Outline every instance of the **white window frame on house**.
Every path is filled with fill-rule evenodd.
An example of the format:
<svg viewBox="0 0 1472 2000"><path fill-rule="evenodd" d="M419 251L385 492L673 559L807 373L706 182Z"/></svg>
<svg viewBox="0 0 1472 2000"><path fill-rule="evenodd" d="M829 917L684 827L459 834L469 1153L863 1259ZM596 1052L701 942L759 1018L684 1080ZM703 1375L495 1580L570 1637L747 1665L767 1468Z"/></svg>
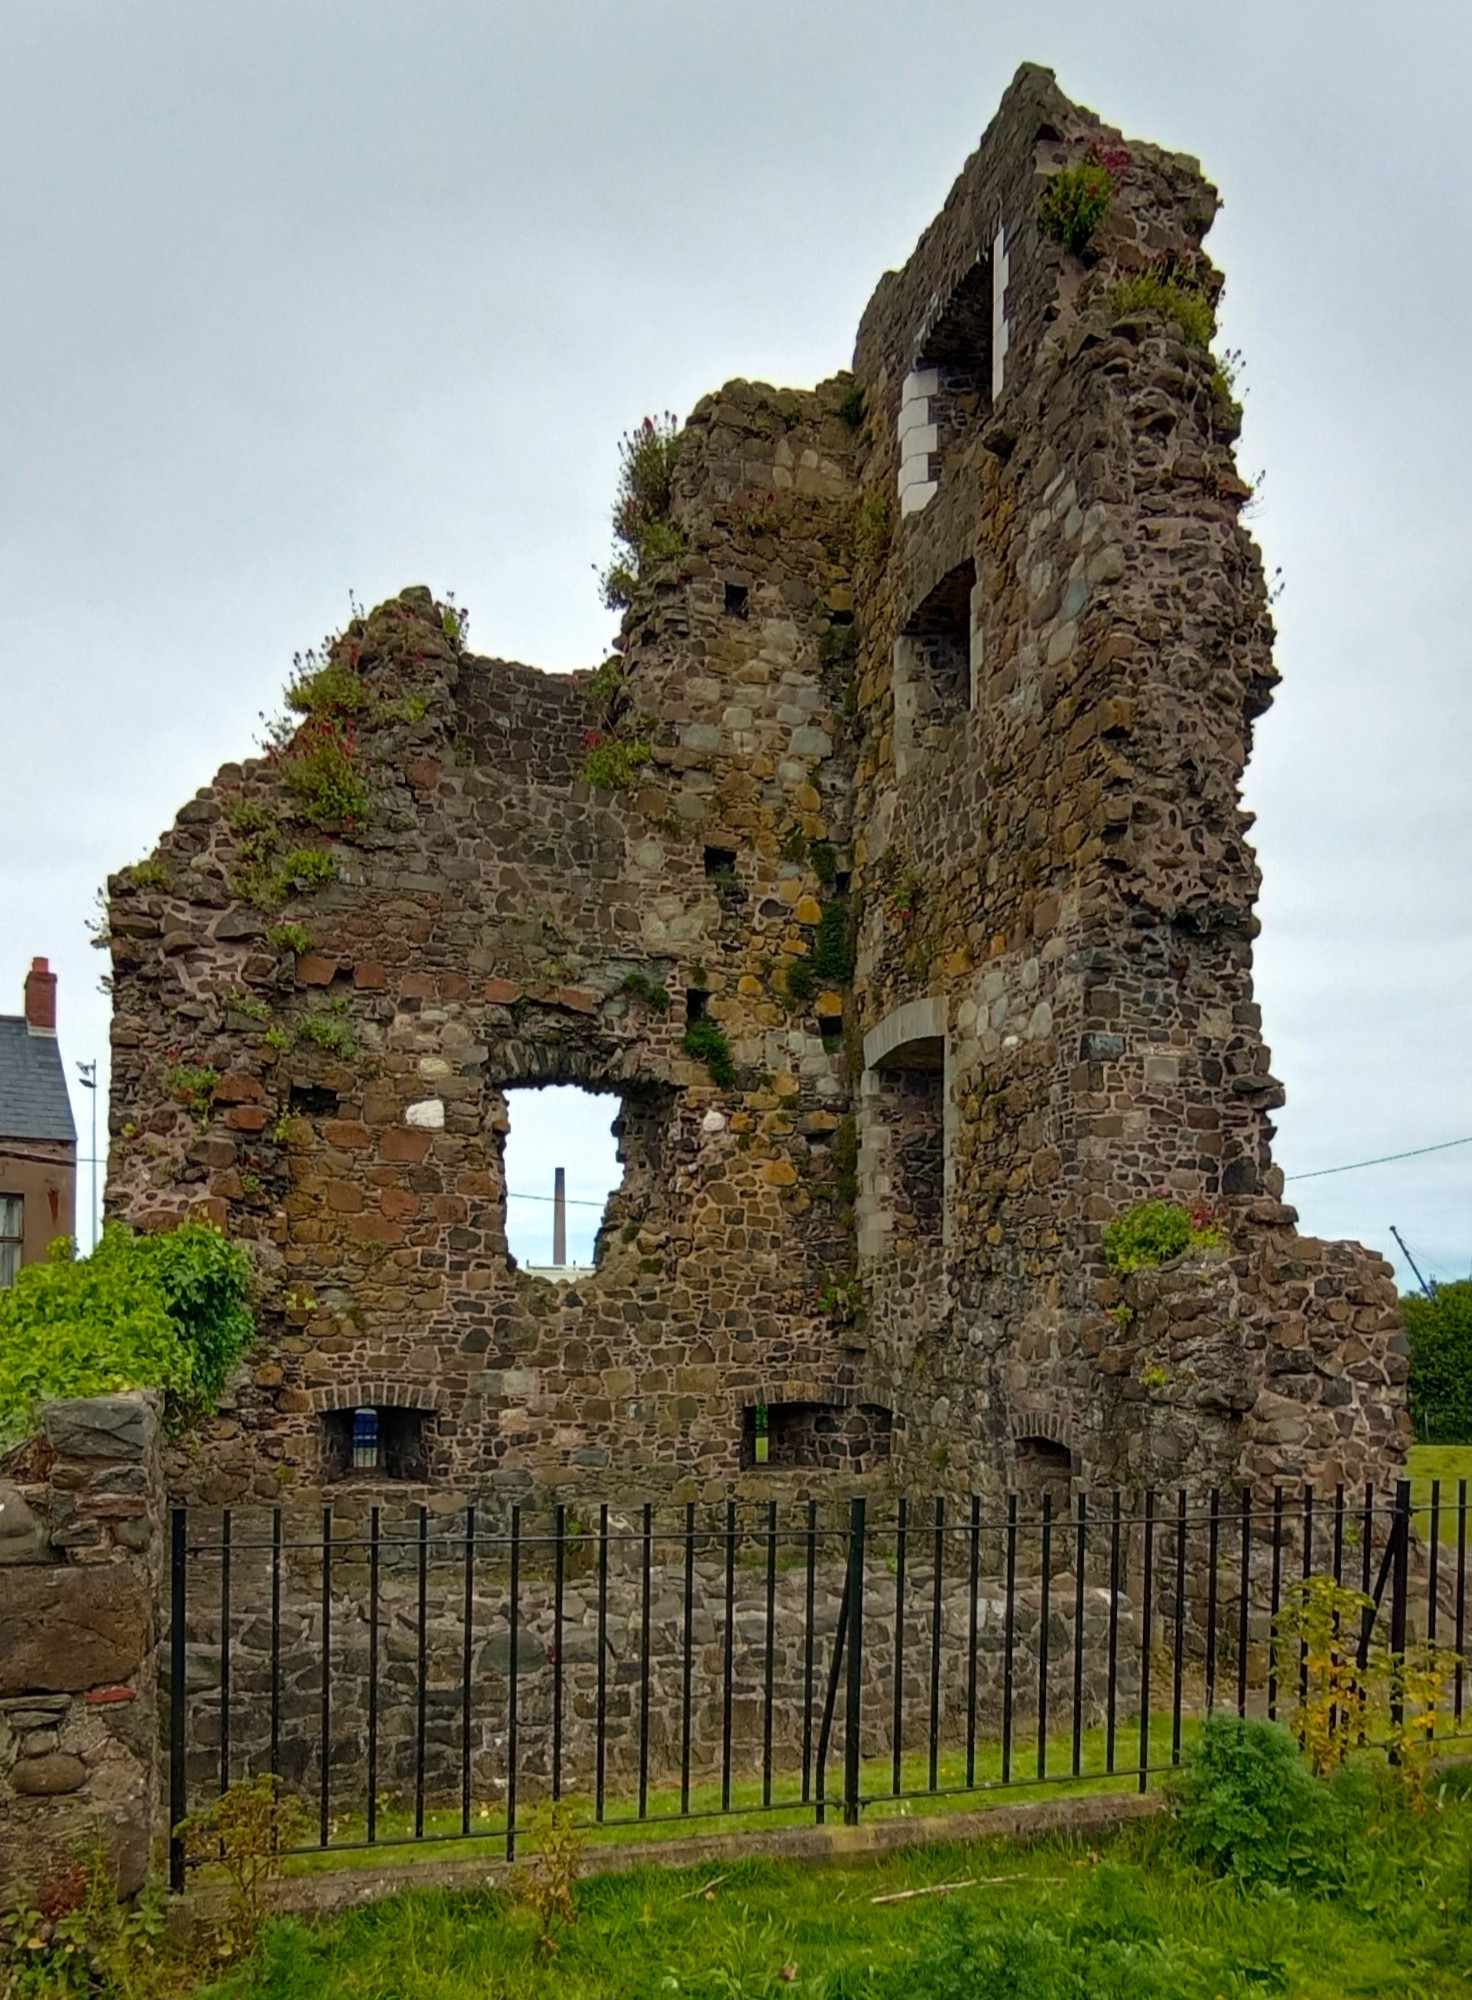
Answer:
<svg viewBox="0 0 1472 2000"><path fill-rule="evenodd" d="M24 1242L24 1196L19 1194L0 1194L0 1290L13 1285L22 1263Z"/></svg>

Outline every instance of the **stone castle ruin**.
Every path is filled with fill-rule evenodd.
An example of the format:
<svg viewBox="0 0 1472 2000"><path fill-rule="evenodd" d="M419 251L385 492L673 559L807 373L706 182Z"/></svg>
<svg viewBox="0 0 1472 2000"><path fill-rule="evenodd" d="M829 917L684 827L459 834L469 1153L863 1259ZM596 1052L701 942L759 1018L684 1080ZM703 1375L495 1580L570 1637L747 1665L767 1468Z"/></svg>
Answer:
<svg viewBox="0 0 1472 2000"><path fill-rule="evenodd" d="M853 370L805 392L734 382L700 402L678 437L667 496L627 520L635 552L617 657L594 673L554 676L468 651L460 618L416 587L355 621L297 685L302 727L266 757L226 766L109 897L115 996L109 1213L145 1229L204 1213L250 1244L260 1272L262 1340L236 1393L174 1472L176 1494L219 1505L319 1492L352 1477L354 1412L378 1412L375 1476L458 1493L707 1495L788 1477L994 1493L1005 1485L1379 1480L1403 1454L1405 1360L1389 1266L1358 1246L1300 1238L1269 1149L1279 1102L1250 981L1258 877L1238 796L1254 723L1273 695L1272 618L1232 450L1240 413L1203 337L1220 280L1200 249L1218 200L1193 161L1118 136L1025 68L904 269L884 275L860 326ZM566 1082L618 1099L624 1178L603 1220L595 1275L559 1286L507 1257L504 1156L510 1090ZM1199 1213L1198 1250L1124 1276L1104 1256L1106 1226L1158 1193ZM1039 222L1051 182L1087 161L1108 169L1108 209L1072 249Z"/></svg>

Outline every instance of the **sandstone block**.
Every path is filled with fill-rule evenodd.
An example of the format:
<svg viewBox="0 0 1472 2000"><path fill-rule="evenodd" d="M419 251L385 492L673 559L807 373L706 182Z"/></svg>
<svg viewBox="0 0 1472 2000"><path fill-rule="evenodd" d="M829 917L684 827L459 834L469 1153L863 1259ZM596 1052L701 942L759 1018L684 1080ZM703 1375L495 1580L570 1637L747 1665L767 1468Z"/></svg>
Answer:
<svg viewBox="0 0 1472 2000"><path fill-rule="evenodd" d="M146 1580L138 1567L130 1563L75 1567L20 1568L9 1571L0 1600L0 1696L77 1691L125 1681L137 1671L154 1640L153 1604Z"/></svg>

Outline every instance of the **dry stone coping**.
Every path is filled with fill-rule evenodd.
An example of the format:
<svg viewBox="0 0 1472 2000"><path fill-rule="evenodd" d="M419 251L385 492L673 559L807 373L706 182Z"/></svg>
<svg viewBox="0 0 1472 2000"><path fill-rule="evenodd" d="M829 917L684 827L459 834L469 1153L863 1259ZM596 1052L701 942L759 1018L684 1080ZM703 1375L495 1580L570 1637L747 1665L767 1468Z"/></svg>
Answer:
<svg viewBox="0 0 1472 2000"><path fill-rule="evenodd" d="M43 1413L46 1441L59 1456L86 1459L143 1459L159 1433L157 1411L150 1399L131 1396L105 1396L50 1404Z"/></svg>

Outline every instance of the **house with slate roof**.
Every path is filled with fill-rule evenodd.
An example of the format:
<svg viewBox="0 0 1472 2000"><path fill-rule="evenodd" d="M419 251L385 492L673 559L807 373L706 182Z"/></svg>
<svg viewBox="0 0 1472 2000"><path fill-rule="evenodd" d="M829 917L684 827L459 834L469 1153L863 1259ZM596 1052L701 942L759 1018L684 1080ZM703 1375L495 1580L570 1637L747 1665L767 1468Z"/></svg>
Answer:
<svg viewBox="0 0 1472 2000"><path fill-rule="evenodd" d="M52 1239L75 1233L76 1135L56 1032L56 977L45 958L37 957L24 983L24 1012L18 1016L0 1014L0 1289L12 1283L19 1268L43 1258Z"/></svg>

